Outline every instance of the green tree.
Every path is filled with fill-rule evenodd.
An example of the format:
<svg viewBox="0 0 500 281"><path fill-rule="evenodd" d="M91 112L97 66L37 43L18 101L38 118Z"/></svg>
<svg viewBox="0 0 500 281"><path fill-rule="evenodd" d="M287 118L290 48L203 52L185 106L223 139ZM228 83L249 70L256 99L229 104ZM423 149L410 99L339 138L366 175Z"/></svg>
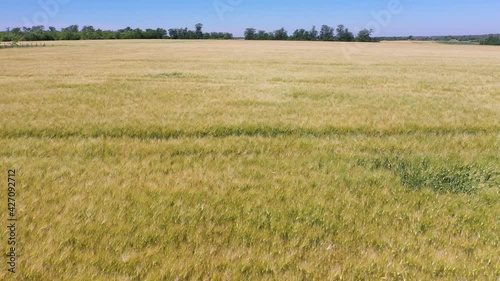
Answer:
<svg viewBox="0 0 500 281"><path fill-rule="evenodd" d="M257 32L256 39L259 40L267 40L269 39L269 35L266 31L262 30L260 30Z"/></svg>
<svg viewBox="0 0 500 281"><path fill-rule="evenodd" d="M203 39L203 31L202 33L203 24L199 23L195 25L195 29L196 39Z"/></svg>
<svg viewBox="0 0 500 281"><path fill-rule="evenodd" d="M303 29L296 29L291 37L292 40L297 40L301 41L304 40L308 40L308 36L307 32Z"/></svg>
<svg viewBox="0 0 500 281"><path fill-rule="evenodd" d="M254 40L258 39L256 37L256 29L254 28L247 28L244 33L245 40Z"/></svg>
<svg viewBox="0 0 500 281"><path fill-rule="evenodd" d="M480 44L483 45L500 45L500 36L497 36L491 35L481 41Z"/></svg>
<svg viewBox="0 0 500 281"><path fill-rule="evenodd" d="M280 29L276 30L274 33L273 40L287 40L288 38L288 34L284 27Z"/></svg>
<svg viewBox="0 0 500 281"><path fill-rule="evenodd" d="M161 39L166 38L167 34L167 30L163 28L157 28L156 31L158 40L159 39Z"/></svg>
<svg viewBox="0 0 500 281"><path fill-rule="evenodd" d="M146 39L157 39L157 35L158 36L155 30L151 29L146 29L143 34L143 38Z"/></svg>
<svg viewBox="0 0 500 281"><path fill-rule="evenodd" d="M136 28L135 30L134 28L133 37L135 39L144 39L144 35L142 30L138 28Z"/></svg>
<svg viewBox="0 0 500 281"><path fill-rule="evenodd" d="M78 25L71 25L68 27L64 28L61 30L60 39L63 40L80 40L79 28Z"/></svg>
<svg viewBox="0 0 500 281"><path fill-rule="evenodd" d="M334 29L331 27L327 25L323 25L321 28L319 38L319 40L324 41L333 41L334 39Z"/></svg>
<svg viewBox="0 0 500 281"><path fill-rule="evenodd" d="M21 28L17 27L15 28L11 28L13 29L9 32L11 32L16 35L19 35L21 32Z"/></svg>
<svg viewBox="0 0 500 281"><path fill-rule="evenodd" d="M313 26L311 30L310 30L308 34L309 36L309 40L317 40L318 38L318 31L316 30L316 26Z"/></svg>
<svg viewBox="0 0 500 281"><path fill-rule="evenodd" d="M32 32L44 32L45 28L43 25L39 25L37 26L33 26L31 29Z"/></svg>
<svg viewBox="0 0 500 281"><path fill-rule="evenodd" d="M172 39L179 39L179 34L178 29L170 29L168 30L169 36Z"/></svg>
<svg viewBox="0 0 500 281"><path fill-rule="evenodd" d="M52 26L51 25L45 33L51 38L53 38L49 40L59 40L59 33L55 27Z"/></svg>
<svg viewBox="0 0 500 281"><path fill-rule="evenodd" d="M92 40L96 39L95 32L95 28L92 26L83 26L83 27L80 33L81 33L81 39L86 40Z"/></svg>
<svg viewBox="0 0 500 281"><path fill-rule="evenodd" d="M346 29L344 25L339 25L336 30L337 32L337 40L339 41L350 42L354 40L354 36L352 32L351 33L347 27Z"/></svg>
<svg viewBox="0 0 500 281"><path fill-rule="evenodd" d="M102 31L102 39L119 39L119 32L112 31L108 30L104 31Z"/></svg>
<svg viewBox="0 0 500 281"><path fill-rule="evenodd" d="M360 31L359 32L356 38L356 41L361 42L371 42L374 40L371 37L373 30L364 29Z"/></svg>
<svg viewBox="0 0 500 281"><path fill-rule="evenodd" d="M104 34L102 29L97 29L95 32L95 39L100 40L104 39Z"/></svg>

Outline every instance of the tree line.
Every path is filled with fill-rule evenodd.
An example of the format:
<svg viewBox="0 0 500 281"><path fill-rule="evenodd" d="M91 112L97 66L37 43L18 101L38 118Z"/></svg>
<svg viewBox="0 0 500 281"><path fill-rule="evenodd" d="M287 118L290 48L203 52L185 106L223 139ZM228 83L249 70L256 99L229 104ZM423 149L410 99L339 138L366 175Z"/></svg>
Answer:
<svg viewBox="0 0 500 281"><path fill-rule="evenodd" d="M54 27L48 27L47 29L42 25L30 27L25 27L7 28L7 30L0 33L0 41L8 42L31 41L72 40L92 40L115 39L234 39L233 34L225 32L203 32L203 24L197 23L194 30L186 28L173 28L167 30L163 28L151 29L144 29L127 27L116 31L97 29L92 26L84 26L81 28L77 25L72 25L58 30ZM335 28L324 24L318 31L314 25L310 30L298 29L291 34L284 28L269 32L252 28L247 28L244 33L244 39L249 40L285 40L308 41L378 42L384 40L392 41L401 40L438 41L450 41L457 40L461 42L469 42L484 45L500 45L500 34L484 35L450 36L390 37L371 37L373 31L365 29L358 32L356 36L347 28L343 25L340 25Z"/></svg>
<svg viewBox="0 0 500 281"><path fill-rule="evenodd" d="M78 25L71 25L59 30L54 27L50 27L46 29L43 25L30 27L23 27L9 28L4 32L0 32L0 41L8 42L25 41L41 41L64 40L92 40L115 39L233 39L232 33L218 32L204 33L202 29L204 25L200 23L195 25L195 30L190 30L187 28L176 28L167 30L162 28L152 29L147 29L143 30L139 28L135 28L127 27L116 31L97 29L92 26L84 26L80 29Z"/></svg>
<svg viewBox="0 0 500 281"><path fill-rule="evenodd" d="M318 31L314 25L310 30L300 29L295 30L291 35L283 28L271 32L267 32L263 30L257 30L254 28L247 28L244 33L244 38L247 40L284 40L307 41L335 41L350 42L354 41L363 42L378 42L377 38L371 38L372 30L364 29L358 32L357 37L347 28L343 25L339 25L335 28L327 25L323 25Z"/></svg>
<svg viewBox="0 0 500 281"><path fill-rule="evenodd" d="M468 35L454 36L450 35L444 36L413 36L403 37L399 36L387 37L378 37L379 40L384 41L400 41L404 40L417 41L435 41L445 43L456 43L454 42L468 44L493 45L500 45L500 34L491 34L487 35Z"/></svg>
<svg viewBox="0 0 500 281"><path fill-rule="evenodd" d="M495 35L491 35L481 40L480 43L482 45L500 45L500 35L496 36Z"/></svg>

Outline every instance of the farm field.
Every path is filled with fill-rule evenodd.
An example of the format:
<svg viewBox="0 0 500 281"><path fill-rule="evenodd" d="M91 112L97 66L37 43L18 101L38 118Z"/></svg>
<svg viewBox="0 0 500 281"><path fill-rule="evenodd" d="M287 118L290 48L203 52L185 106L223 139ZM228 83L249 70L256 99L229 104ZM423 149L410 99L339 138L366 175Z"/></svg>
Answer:
<svg viewBox="0 0 500 281"><path fill-rule="evenodd" d="M401 42L372 44L315 42L126 40L50 42L47 47L0 49L0 168L7 187L7 169L17 170L18 256L17 280L476 280L498 280L500 276L500 48L489 46L470 46ZM7 222L6 187L2 194L2 221ZM3 248L7 251L8 228L3 227ZM1 270L0 279L14 278L5 270Z"/></svg>

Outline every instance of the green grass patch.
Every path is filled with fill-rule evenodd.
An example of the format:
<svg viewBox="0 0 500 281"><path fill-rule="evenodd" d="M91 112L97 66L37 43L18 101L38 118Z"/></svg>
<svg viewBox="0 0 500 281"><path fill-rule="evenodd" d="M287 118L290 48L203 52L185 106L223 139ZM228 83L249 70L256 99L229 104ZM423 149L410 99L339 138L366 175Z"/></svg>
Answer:
<svg viewBox="0 0 500 281"><path fill-rule="evenodd" d="M437 43L451 45L479 45L480 43L481 42L473 41L436 41Z"/></svg>
<svg viewBox="0 0 500 281"><path fill-rule="evenodd" d="M496 181L500 173L488 167L476 164L463 164L455 160L450 159L446 160L437 160L426 157L405 159L400 156L393 156L391 157L382 157L373 159L368 161L362 160L357 162L368 167L372 170L384 169L389 170L398 176L402 185L413 190L418 190L424 188L430 188L434 191L440 193L460 193L471 194L477 192L482 185L487 185Z"/></svg>
<svg viewBox="0 0 500 281"><path fill-rule="evenodd" d="M166 73L161 73L152 75L148 75L148 77L157 78L183 78L188 77L191 75L180 72L164 72Z"/></svg>

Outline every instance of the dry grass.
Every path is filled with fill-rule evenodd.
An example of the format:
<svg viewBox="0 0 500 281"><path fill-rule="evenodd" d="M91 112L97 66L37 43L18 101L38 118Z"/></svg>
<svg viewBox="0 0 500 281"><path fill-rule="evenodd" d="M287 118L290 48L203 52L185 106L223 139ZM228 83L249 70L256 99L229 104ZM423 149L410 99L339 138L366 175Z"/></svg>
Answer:
<svg viewBox="0 0 500 281"><path fill-rule="evenodd" d="M361 44L309 42L187 41L142 41L56 42L45 48L0 50L0 167L19 169L19 266L16 280L335 280L387 279L392 280L494 280L500 277L499 241L500 193L500 53L496 47L399 43ZM0 278L10 277L2 270Z"/></svg>

